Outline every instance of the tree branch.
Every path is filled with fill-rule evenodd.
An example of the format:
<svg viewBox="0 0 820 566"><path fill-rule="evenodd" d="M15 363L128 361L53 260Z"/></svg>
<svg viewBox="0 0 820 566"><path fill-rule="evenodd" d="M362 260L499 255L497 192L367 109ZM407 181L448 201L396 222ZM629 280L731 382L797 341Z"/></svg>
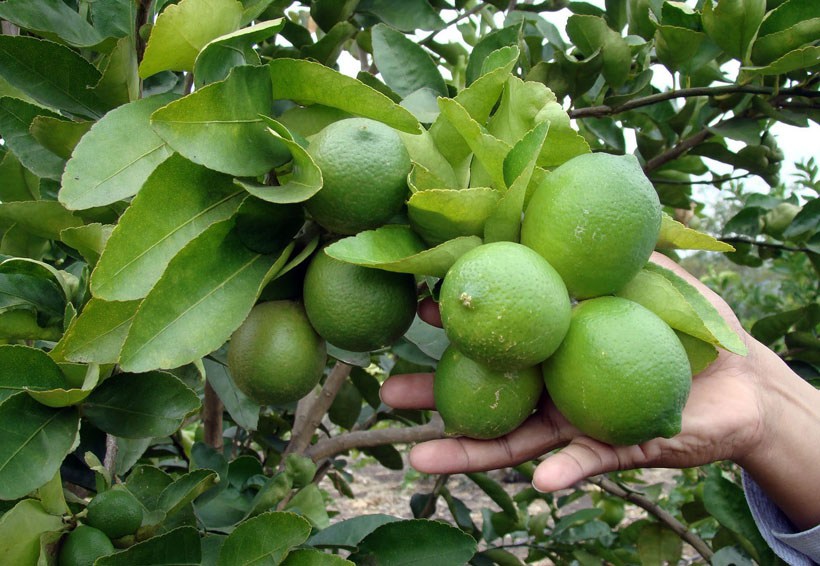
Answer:
<svg viewBox="0 0 820 566"><path fill-rule="evenodd" d="M223 448L223 405L210 383L206 380L205 386L202 418L204 430L204 439L205 443L221 453Z"/></svg>
<svg viewBox="0 0 820 566"><path fill-rule="evenodd" d="M103 465L113 479L115 475L116 461L118 453L118 445L116 439L116 437L110 434L106 434L105 439L106 448Z"/></svg>
<svg viewBox="0 0 820 566"><path fill-rule="evenodd" d="M820 91L802 88L789 88L777 90L772 87L749 85L728 85L716 87L700 87L672 90L630 100L620 105L615 106L603 105L572 109L568 112L571 118L600 117L616 115L633 109L673 99L706 96L716 96L741 93L750 94L769 94L781 97L796 96L811 98L820 97Z"/></svg>
<svg viewBox="0 0 820 566"><path fill-rule="evenodd" d="M347 432L335 437L321 440L307 450L305 454L316 462L354 448L368 448L387 444L420 442L444 437L443 424L437 413L429 423L410 427L400 427L372 430Z"/></svg>
<svg viewBox="0 0 820 566"><path fill-rule="evenodd" d="M735 176L722 178L718 177L711 180L676 180L666 179L650 178L651 183L655 183L671 185L716 185L736 180L739 180L750 176L753 174L749 172Z"/></svg>
<svg viewBox="0 0 820 566"><path fill-rule="evenodd" d="M760 241L748 238L738 237L730 237L728 238L722 238L721 241L732 244L736 243L753 245L759 247L769 248L792 252L810 253L813 250L803 247L795 247L777 243Z"/></svg>
<svg viewBox="0 0 820 566"><path fill-rule="evenodd" d="M629 491L613 481L601 476L595 476L586 480L611 494L630 502L644 509L673 531L684 541L690 545L708 562L714 554L711 548L699 537L690 531L672 515L652 501L636 492Z"/></svg>
<svg viewBox="0 0 820 566"><path fill-rule="evenodd" d="M676 145L647 161L643 168L644 172L648 173L679 157L690 149L701 143L713 135L709 130L703 129L689 137L682 140Z"/></svg>
<svg viewBox="0 0 820 566"><path fill-rule="evenodd" d="M324 385L319 393L307 396L298 402L291 439L286 450L285 455L292 453L303 454L310 444L313 434L320 424L322 419L331 405L336 395L352 370L352 366L338 360L327 378Z"/></svg>

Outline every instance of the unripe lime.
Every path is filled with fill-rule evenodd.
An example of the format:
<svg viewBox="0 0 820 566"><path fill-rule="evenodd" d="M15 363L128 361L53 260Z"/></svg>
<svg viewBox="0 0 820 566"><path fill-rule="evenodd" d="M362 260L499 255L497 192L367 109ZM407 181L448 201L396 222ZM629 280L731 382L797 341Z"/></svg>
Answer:
<svg viewBox="0 0 820 566"><path fill-rule="evenodd" d="M228 348L228 366L235 383L240 390L259 404L286 404L302 398L316 386L323 374L326 362L326 344L312 327L301 304L294 301L271 301L257 304L231 338Z"/></svg>
<svg viewBox="0 0 820 566"><path fill-rule="evenodd" d="M58 566L91 566L97 558L114 553L115 549L111 541L104 532L96 528L84 525L80 525L70 532L64 539L58 555Z"/></svg>
<svg viewBox="0 0 820 566"><path fill-rule="evenodd" d="M135 533L142 523L143 515L143 507L132 493L124 489L113 488L97 494L90 502L87 507L87 514L86 523L90 526L100 530L111 539L115 539Z"/></svg>

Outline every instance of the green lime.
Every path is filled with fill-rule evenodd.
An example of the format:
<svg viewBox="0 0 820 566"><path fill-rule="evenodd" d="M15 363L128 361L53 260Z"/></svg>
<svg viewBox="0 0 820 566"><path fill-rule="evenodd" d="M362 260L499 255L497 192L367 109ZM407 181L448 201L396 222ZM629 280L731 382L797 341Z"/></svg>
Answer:
<svg viewBox="0 0 820 566"><path fill-rule="evenodd" d="M86 523L90 526L100 530L111 539L115 539L135 533L142 523L143 517L143 507L133 494L125 489L113 488L106 491L101 492L92 498L87 507Z"/></svg>
<svg viewBox="0 0 820 566"><path fill-rule="evenodd" d="M552 354L561 342L569 326L571 307L566 287L558 274L543 257L529 248L513 242L496 242L476 247L463 255L456 261L445 276L440 293L440 305L442 324L451 343L466 355L477 361L499 370L519 369L536 365Z"/></svg>
<svg viewBox="0 0 820 566"><path fill-rule="evenodd" d="M558 409L568 420L585 434L598 440L616 445L638 444L656 437L670 438L680 432L682 411L691 387L691 371L686 352L673 330L655 314L637 303L618 297L602 297L581 302L574 307L570 327L565 339L554 355L542 364L547 391Z"/></svg>
<svg viewBox="0 0 820 566"><path fill-rule="evenodd" d="M532 413L544 388L541 374L536 366L518 370L494 370L467 357L450 345L443 354L436 369L434 381L434 395L436 407L445 424L445 432L449 435L456 435L482 439L496 438L514 430Z"/></svg>
<svg viewBox="0 0 820 566"><path fill-rule="evenodd" d="M111 554L115 552L115 547L105 533L96 528L84 525L80 525L70 532L64 539L58 555L58 566L92 566L97 558Z"/></svg>
<svg viewBox="0 0 820 566"><path fill-rule="evenodd" d="M352 351L370 351L392 344L408 330L415 316L417 300L415 279L413 275L368 268L336 260L320 250L311 261L305 277L303 292L306 311L310 321L319 334L336 347Z"/></svg>
<svg viewBox="0 0 820 566"><path fill-rule="evenodd" d="M310 324L302 304L294 301L283 300L260 303L253 308L245 321L232 335L228 348L228 366L235 383L240 390L259 404L286 404L302 398L317 385L323 374L326 362L326 344Z"/></svg>
<svg viewBox="0 0 820 566"><path fill-rule="evenodd" d="M581 299L614 293L635 276L647 261L656 243L660 231L661 209L658 196L633 155L617 156L604 153L593 153L577 156L556 168L535 191L526 209L522 225L521 242L545 257L561 276L572 296Z"/></svg>
<svg viewBox="0 0 820 566"><path fill-rule="evenodd" d="M321 190L306 203L307 210L318 223L330 231L340 234L354 234L360 231L377 227L387 222L401 210L408 195L407 176L411 167L410 157L398 133L387 125L367 118L349 118L332 123L320 131L311 141L307 150L322 172L323 184Z"/></svg>

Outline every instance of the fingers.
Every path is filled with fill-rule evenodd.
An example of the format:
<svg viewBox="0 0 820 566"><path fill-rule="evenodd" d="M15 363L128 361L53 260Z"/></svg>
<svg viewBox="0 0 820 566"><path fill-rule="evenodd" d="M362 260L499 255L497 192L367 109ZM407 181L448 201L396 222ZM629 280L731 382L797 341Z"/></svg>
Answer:
<svg viewBox="0 0 820 566"><path fill-rule="evenodd" d="M418 304L418 313L420 318L429 324L434 326L441 327L442 325L438 304L430 297L426 297Z"/></svg>
<svg viewBox="0 0 820 566"><path fill-rule="evenodd" d="M530 460L566 443L577 431L562 417L555 411L551 409L534 414L518 428L507 435L493 440L478 440L461 437L429 441L415 446L410 453L410 464L420 472L433 474L483 471L511 466Z"/></svg>
<svg viewBox="0 0 820 566"><path fill-rule="evenodd" d="M433 373L413 373L392 376L384 382L380 390L380 397L384 403L398 409L435 409L433 394Z"/></svg>

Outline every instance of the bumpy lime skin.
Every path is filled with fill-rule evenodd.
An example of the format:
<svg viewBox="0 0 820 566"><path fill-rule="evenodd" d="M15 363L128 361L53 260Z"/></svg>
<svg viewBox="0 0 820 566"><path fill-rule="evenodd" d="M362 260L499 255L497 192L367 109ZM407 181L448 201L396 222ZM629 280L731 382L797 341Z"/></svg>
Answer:
<svg viewBox="0 0 820 566"><path fill-rule="evenodd" d="M91 499L87 507L87 516L86 521L88 525L100 530L111 539L116 539L127 535L134 534L141 525L143 517L142 507L134 495L128 491L119 489L111 489L99 493ZM113 524L110 519L112 513L116 513L118 520Z"/></svg>
<svg viewBox="0 0 820 566"><path fill-rule="evenodd" d="M79 525L67 535L62 544L58 557L58 566L92 566L96 559L113 553L117 551L110 539L99 529L85 525Z"/></svg>

